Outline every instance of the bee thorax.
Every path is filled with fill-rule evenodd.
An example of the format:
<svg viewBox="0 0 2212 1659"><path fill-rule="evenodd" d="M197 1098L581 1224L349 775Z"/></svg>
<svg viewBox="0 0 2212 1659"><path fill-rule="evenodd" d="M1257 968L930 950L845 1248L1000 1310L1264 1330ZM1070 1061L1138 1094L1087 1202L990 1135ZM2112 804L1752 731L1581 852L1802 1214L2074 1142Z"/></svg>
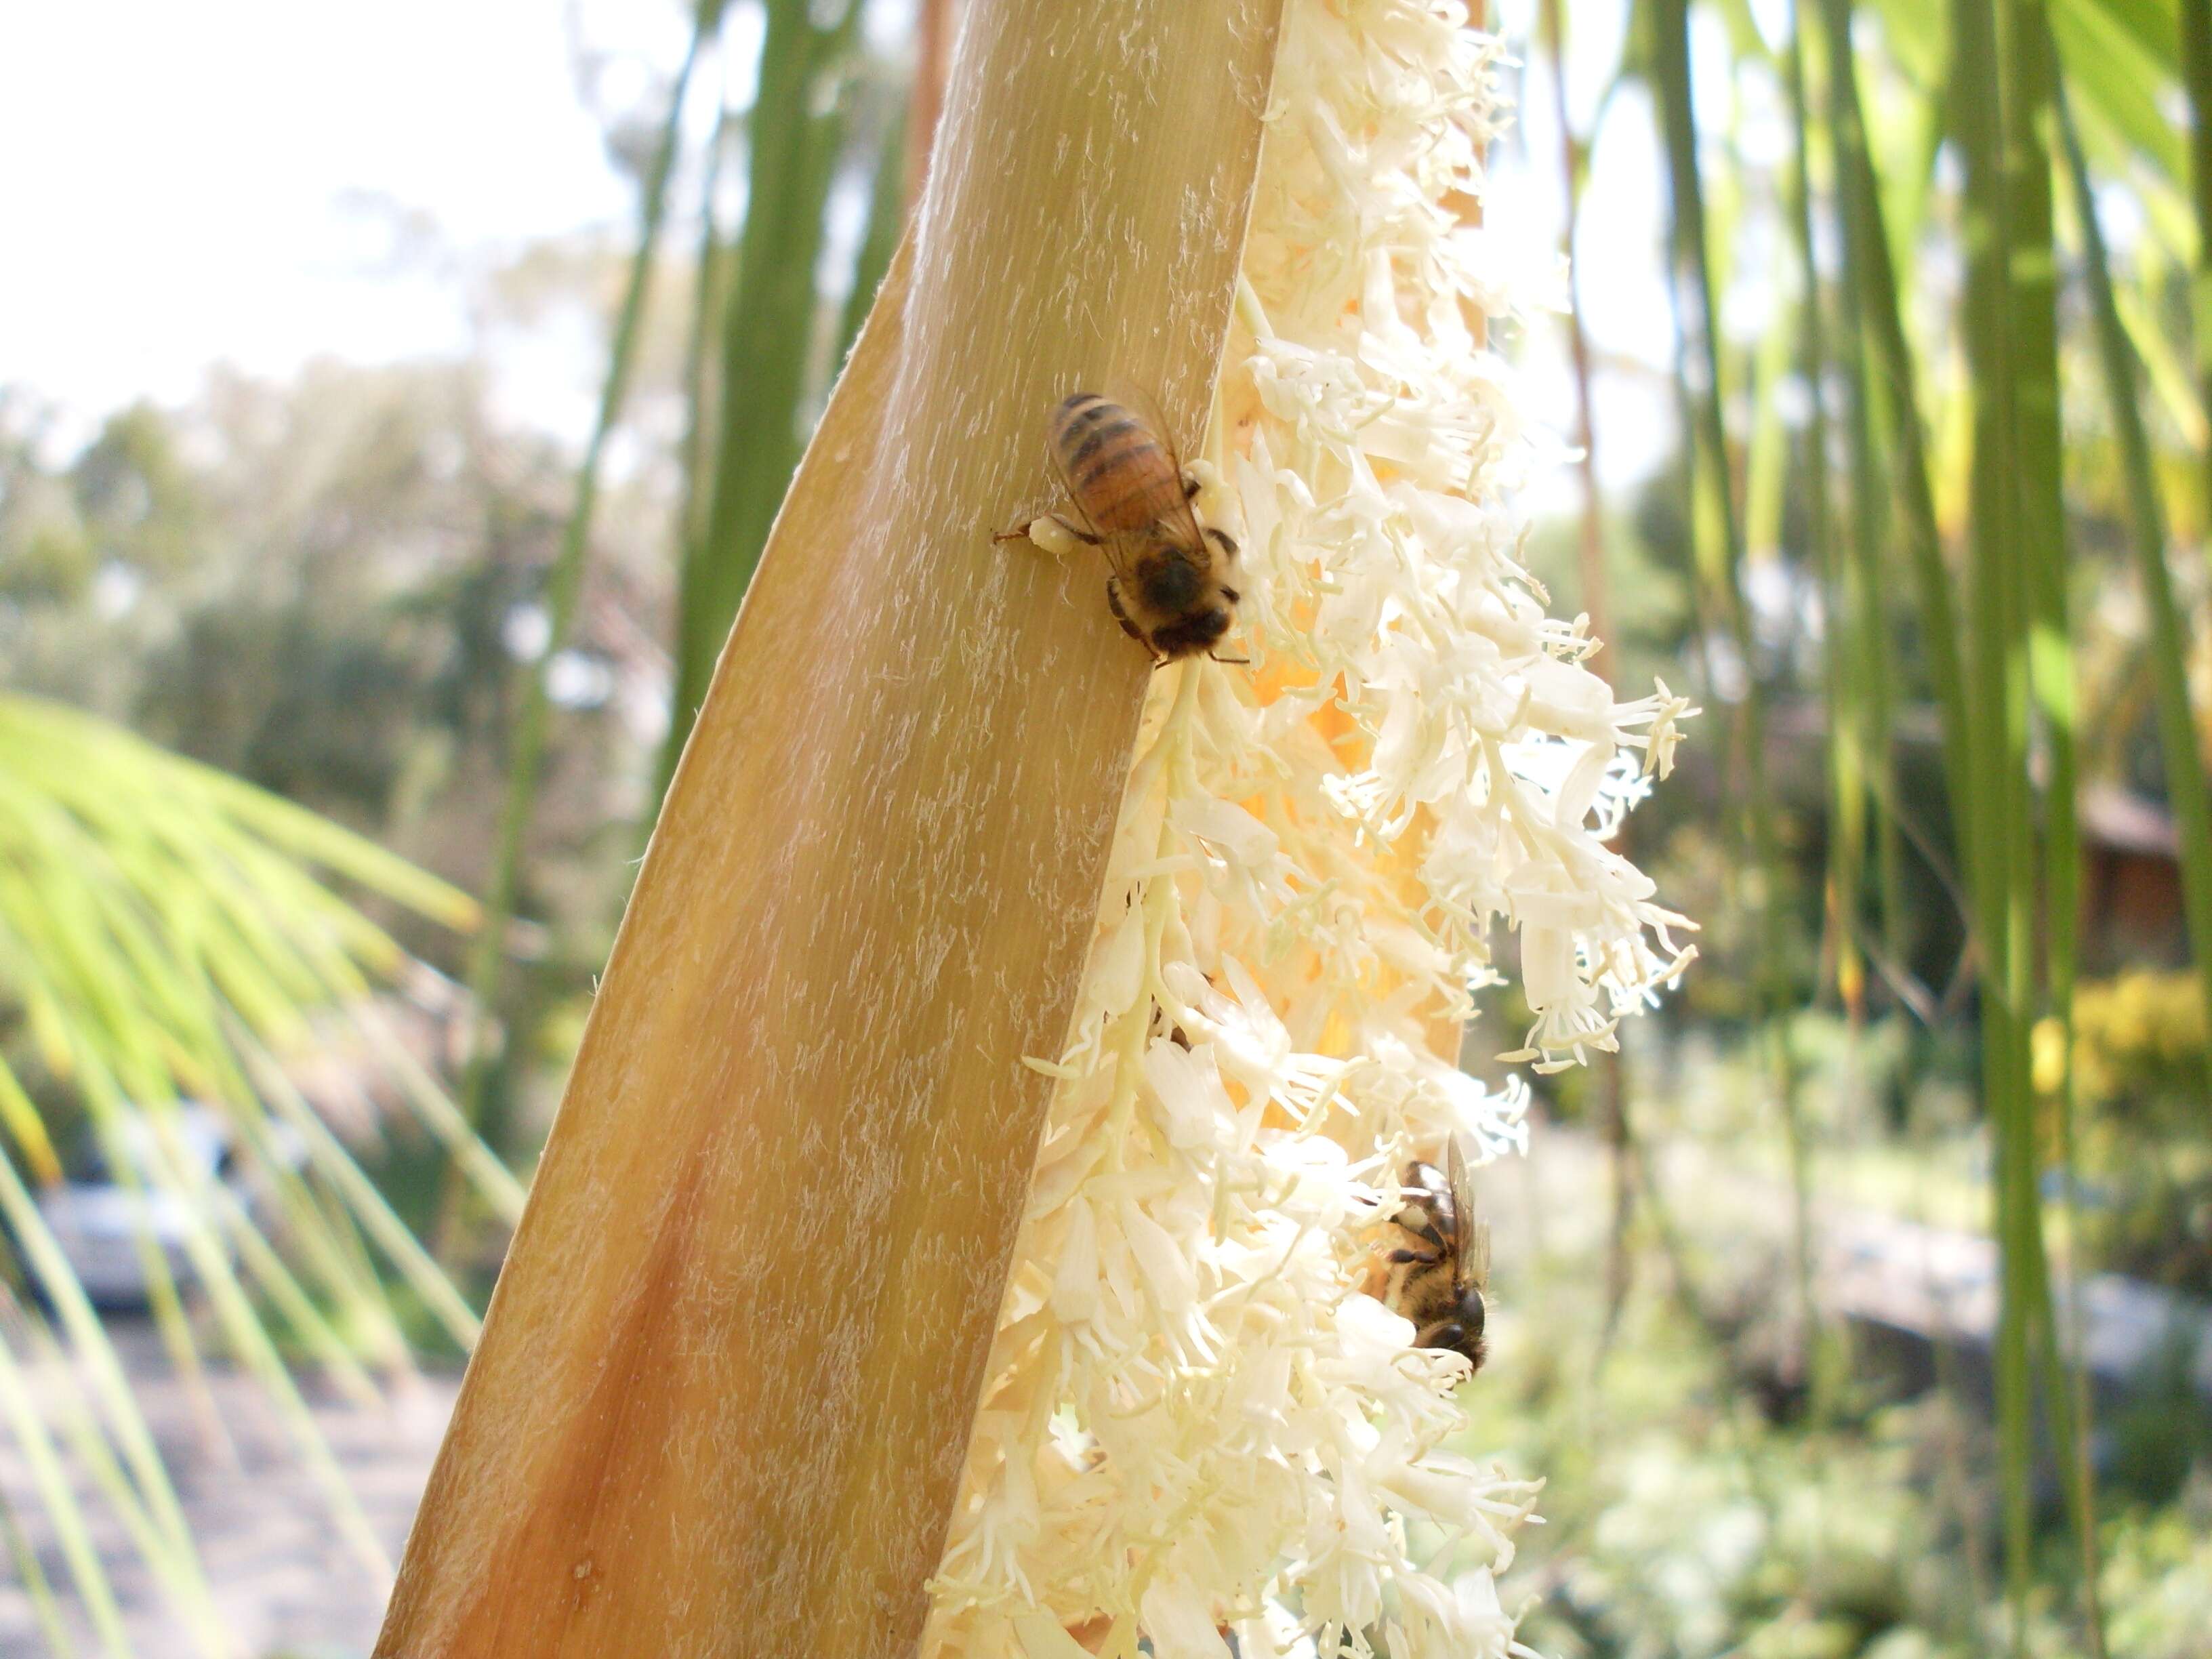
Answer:
<svg viewBox="0 0 2212 1659"><path fill-rule="evenodd" d="M1185 611L1202 592L1203 580L1188 560L1178 553L1164 551L1143 562L1139 569L1139 585L1144 602L1153 610L1165 613Z"/></svg>

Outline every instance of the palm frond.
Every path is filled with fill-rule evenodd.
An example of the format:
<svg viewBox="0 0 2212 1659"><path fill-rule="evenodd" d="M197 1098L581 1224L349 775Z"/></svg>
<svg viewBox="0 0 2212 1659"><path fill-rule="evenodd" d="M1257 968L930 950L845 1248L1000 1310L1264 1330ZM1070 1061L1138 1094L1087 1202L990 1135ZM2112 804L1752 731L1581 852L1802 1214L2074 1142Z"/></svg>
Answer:
<svg viewBox="0 0 2212 1659"><path fill-rule="evenodd" d="M458 1123L458 1109L392 1039L377 999L411 958L335 881L417 917L466 927L477 915L468 897L336 825L75 710L21 696L0 696L0 1004L15 1017L0 1067L0 1111L21 1162L0 1158L0 1212L25 1279L59 1322L53 1334L27 1319L11 1329L0 1392L20 1382L27 1357L73 1387L10 1392L4 1404L35 1467L51 1458L54 1478L40 1474L39 1516L68 1563L77 1596L108 1651L126 1651L103 1564L93 1554L66 1460L82 1471L205 1652L228 1651L173 1484L112 1346L40 1204L60 1188L70 1149L58 1125L79 1120L141 1218L136 1243L150 1305L189 1390L218 1352L253 1376L364 1569L386 1574L390 1564L301 1397L295 1371L310 1366L361 1401L380 1392L372 1370L407 1365L407 1344L387 1286L362 1248L368 1238L464 1350L476 1334L476 1316L289 1077L288 1061L349 1024L377 1087L442 1127L471 1182L501 1211L514 1207L514 1179ZM218 1176L183 1137L186 1100L217 1114L240 1175Z"/></svg>

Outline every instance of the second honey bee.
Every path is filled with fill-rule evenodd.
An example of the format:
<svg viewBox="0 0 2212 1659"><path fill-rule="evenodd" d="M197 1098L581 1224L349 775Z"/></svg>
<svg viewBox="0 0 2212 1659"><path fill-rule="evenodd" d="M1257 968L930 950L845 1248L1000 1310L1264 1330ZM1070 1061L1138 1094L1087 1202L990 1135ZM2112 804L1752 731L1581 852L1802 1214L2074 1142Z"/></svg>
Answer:
<svg viewBox="0 0 2212 1659"><path fill-rule="evenodd" d="M1100 548L1111 568L1106 585L1109 606L1122 629L1152 653L1156 665L1200 653L1211 656L1232 624L1240 592L1229 580L1239 552L1233 537L1203 520L1194 503L1215 488L1206 468L1182 466L1158 425L1121 404L1088 392L1073 394L1054 410L1048 428L1049 448L1081 524L1052 513L995 538L1003 542L1025 536L1048 552L1066 554L1079 544Z"/></svg>
<svg viewBox="0 0 2212 1659"><path fill-rule="evenodd" d="M1489 1252L1488 1229L1474 1220L1472 1188L1458 1140L1448 1142L1444 1172L1425 1162L1414 1162L1406 1171L1406 1185L1411 1195L1394 1222L1409 1243L1389 1252L1386 1259L1391 1269L1390 1305L1416 1326L1416 1346L1458 1352L1469 1360L1471 1372L1480 1370L1486 1356L1486 1328Z"/></svg>

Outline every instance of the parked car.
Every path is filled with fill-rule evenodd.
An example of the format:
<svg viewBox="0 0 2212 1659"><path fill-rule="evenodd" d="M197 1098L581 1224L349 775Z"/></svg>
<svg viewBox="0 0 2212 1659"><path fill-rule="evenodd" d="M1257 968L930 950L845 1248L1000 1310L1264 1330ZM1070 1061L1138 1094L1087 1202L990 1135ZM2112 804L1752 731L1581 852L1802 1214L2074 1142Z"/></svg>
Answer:
<svg viewBox="0 0 2212 1659"><path fill-rule="evenodd" d="M142 1311L149 1304L149 1284L140 1236L149 1236L180 1289L198 1278L185 1243L195 1225L203 1226L228 1256L232 1248L224 1226L171 1180L154 1178L152 1171L167 1167L160 1155L153 1124L134 1113L116 1137L139 1176L136 1188L117 1180L104 1144L88 1133L64 1182L39 1192L37 1201L41 1215L94 1306L106 1311ZM194 1102L177 1107L171 1129L195 1181L219 1182L250 1215L257 1209L257 1197L241 1180L228 1127L220 1114ZM279 1146L279 1156L290 1158L289 1146Z"/></svg>

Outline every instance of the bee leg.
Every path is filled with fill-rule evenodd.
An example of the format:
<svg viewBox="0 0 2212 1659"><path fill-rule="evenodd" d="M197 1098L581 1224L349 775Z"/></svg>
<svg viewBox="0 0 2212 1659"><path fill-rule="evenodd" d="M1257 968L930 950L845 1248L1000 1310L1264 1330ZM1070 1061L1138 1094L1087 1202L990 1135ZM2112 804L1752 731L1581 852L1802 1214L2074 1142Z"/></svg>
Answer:
<svg viewBox="0 0 2212 1659"><path fill-rule="evenodd" d="M1224 531L1212 526L1206 526L1203 533L1217 545L1225 556L1231 559L1236 558L1240 551L1237 541Z"/></svg>
<svg viewBox="0 0 2212 1659"><path fill-rule="evenodd" d="M1128 617L1121 599L1119 578L1109 575L1106 581L1106 592L1109 610L1124 632L1146 647L1154 657L1156 668L1166 659L1158 656L1151 643Z"/></svg>
<svg viewBox="0 0 2212 1659"><path fill-rule="evenodd" d="M1443 1259L1441 1254L1436 1251L1401 1248L1391 1251L1387 1259L1394 1265L1415 1263L1425 1266L1434 1266Z"/></svg>
<svg viewBox="0 0 2212 1659"><path fill-rule="evenodd" d="M1142 636L1127 615L1121 597L1119 578L1115 576L1106 578L1105 590L1110 611L1123 630L1132 637L1142 641Z"/></svg>
<svg viewBox="0 0 2212 1659"><path fill-rule="evenodd" d="M1013 530L994 534L994 544L1027 538L1043 551L1056 555L1066 555L1078 544L1099 545L1102 538L1068 523L1057 514L1048 514Z"/></svg>

